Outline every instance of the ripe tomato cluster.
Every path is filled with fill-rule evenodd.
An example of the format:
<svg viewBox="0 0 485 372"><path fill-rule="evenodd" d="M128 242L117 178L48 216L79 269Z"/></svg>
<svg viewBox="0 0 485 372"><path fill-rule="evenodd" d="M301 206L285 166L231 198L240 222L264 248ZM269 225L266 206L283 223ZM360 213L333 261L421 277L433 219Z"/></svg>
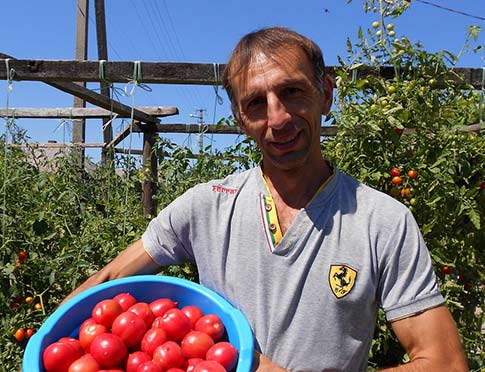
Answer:
<svg viewBox="0 0 485 372"><path fill-rule="evenodd" d="M121 293L112 298L103 300L97 303L92 310L91 316L81 324L78 338L64 337L49 345L43 352L43 364L46 372L204 372L229 372L235 370L238 359L238 350L227 339L224 325L218 315L210 313L205 315L197 305L190 305L179 308L177 303L169 298L159 298L149 303L140 301L129 293Z"/></svg>
<svg viewBox="0 0 485 372"><path fill-rule="evenodd" d="M21 327L16 330L13 335L16 341L20 342L30 339L30 338L35 332L36 331L32 328L23 328Z"/></svg>
<svg viewBox="0 0 485 372"><path fill-rule="evenodd" d="M405 182L401 173L401 169L394 167L390 170L391 182L393 186L391 190L391 195L395 197L399 195L404 198L409 198L412 194L412 189L409 187L408 182ZM410 168L406 173L409 180L413 180L417 178L418 174L416 170ZM411 199L410 204L413 205L414 199Z"/></svg>

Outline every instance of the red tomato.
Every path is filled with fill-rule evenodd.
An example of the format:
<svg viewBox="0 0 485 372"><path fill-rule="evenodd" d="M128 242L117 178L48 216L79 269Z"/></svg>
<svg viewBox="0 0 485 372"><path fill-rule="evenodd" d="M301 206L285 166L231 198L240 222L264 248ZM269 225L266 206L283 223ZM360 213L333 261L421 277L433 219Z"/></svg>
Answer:
<svg viewBox="0 0 485 372"><path fill-rule="evenodd" d="M162 318L163 318L161 315L160 317L156 317L152 323L151 327L154 328L162 328Z"/></svg>
<svg viewBox="0 0 485 372"><path fill-rule="evenodd" d="M71 364L68 370L68 372L97 372L99 371L101 367L91 354L90 355L89 353L82 356Z"/></svg>
<svg viewBox="0 0 485 372"><path fill-rule="evenodd" d="M27 328L25 331L25 335L26 339L28 339L35 333L34 329L30 328Z"/></svg>
<svg viewBox="0 0 485 372"><path fill-rule="evenodd" d="M167 372L186 372L186 371L180 368L169 368L169 369L165 371Z"/></svg>
<svg viewBox="0 0 485 372"><path fill-rule="evenodd" d="M168 339L165 331L161 328L150 328L145 334L142 339L141 344L141 350L152 356L155 349L159 346L165 343Z"/></svg>
<svg viewBox="0 0 485 372"><path fill-rule="evenodd" d="M215 344L212 337L205 333L200 331L191 331L184 337L181 344L182 353L186 359L193 358L205 358L208 350Z"/></svg>
<svg viewBox="0 0 485 372"><path fill-rule="evenodd" d="M411 189L409 188L402 188L400 192L402 197L409 197L411 194Z"/></svg>
<svg viewBox="0 0 485 372"><path fill-rule="evenodd" d="M401 173L399 168L395 167L393 167L390 172L391 177L393 177L400 176L400 172Z"/></svg>
<svg viewBox="0 0 485 372"><path fill-rule="evenodd" d="M95 337L99 335L107 332L107 328L103 325L95 323L93 318L91 318L82 323L79 332L79 340L82 347L86 352L89 352L91 343Z"/></svg>
<svg viewBox="0 0 485 372"><path fill-rule="evenodd" d="M177 308L173 308L166 311L161 320L161 327L166 333L169 339L176 341L181 341L186 334L191 330L191 324L189 319L181 310Z"/></svg>
<svg viewBox="0 0 485 372"><path fill-rule="evenodd" d="M26 332L24 328L18 328L14 334L14 338L16 339L16 341L20 342L24 340L26 335Z"/></svg>
<svg viewBox="0 0 485 372"><path fill-rule="evenodd" d="M206 359L200 358L189 358L186 362L186 372L192 372L196 365L205 360Z"/></svg>
<svg viewBox="0 0 485 372"><path fill-rule="evenodd" d="M75 338L69 337L62 337L56 342L65 342L70 343L70 344L79 354L83 355L85 352L79 340Z"/></svg>
<svg viewBox="0 0 485 372"><path fill-rule="evenodd" d="M127 311L131 306L137 303L137 301L135 297L129 293L121 293L117 295L112 299L119 303L123 310L123 311Z"/></svg>
<svg viewBox="0 0 485 372"><path fill-rule="evenodd" d="M164 370L171 368L177 367L183 367L185 360L182 354L181 348L178 343L172 341L168 341L161 345L156 348L153 354L153 360L161 365Z"/></svg>
<svg viewBox="0 0 485 372"><path fill-rule="evenodd" d="M394 185L398 185L402 184L403 181L401 177L399 176L394 176L391 181Z"/></svg>
<svg viewBox="0 0 485 372"><path fill-rule="evenodd" d="M143 363L149 361L153 360L152 359L150 355L142 351L135 351L129 355L125 366L126 372L137 372L138 367Z"/></svg>
<svg viewBox="0 0 485 372"><path fill-rule="evenodd" d="M166 311L172 308L173 308L177 307L177 303L168 298L161 298L156 300L155 300L149 304L149 306L155 317L162 316L163 316Z"/></svg>
<svg viewBox="0 0 485 372"><path fill-rule="evenodd" d="M215 361L219 363L229 371L236 367L238 359L238 351L232 344L228 342L223 341L215 344L208 351L206 355L206 360L211 360Z"/></svg>
<svg viewBox="0 0 485 372"><path fill-rule="evenodd" d="M150 328L155 317L150 308L149 304L144 302L138 302L130 307L128 310L133 312L139 316L144 320L147 327L148 328Z"/></svg>
<svg viewBox="0 0 485 372"><path fill-rule="evenodd" d="M99 335L94 338L92 342L90 347L90 351L93 356L99 364L103 367L109 368L118 366L125 358L127 355L127 349L124 343L120 337L116 335L109 333L105 333Z"/></svg>
<svg viewBox="0 0 485 372"><path fill-rule="evenodd" d="M123 312L121 305L113 299L107 299L99 302L95 305L92 311L92 317L96 323L104 325L108 329L110 328L115 318Z"/></svg>
<svg viewBox="0 0 485 372"><path fill-rule="evenodd" d="M199 319L204 315L202 311L198 306L193 305L189 305L182 308L181 311L188 317L191 322L191 328L195 330L195 324L197 321Z"/></svg>
<svg viewBox="0 0 485 372"><path fill-rule="evenodd" d="M205 360L196 365L192 372L227 372L225 368L222 365L215 361L209 361Z"/></svg>
<svg viewBox="0 0 485 372"><path fill-rule="evenodd" d="M224 333L225 328L220 318L215 314L207 314L202 317L196 322L195 329L196 330L206 333L212 337L214 341L220 340Z"/></svg>
<svg viewBox="0 0 485 372"><path fill-rule="evenodd" d="M403 132L403 129L401 129L397 127L394 127L392 128L395 133L399 136L401 136Z"/></svg>
<svg viewBox="0 0 485 372"><path fill-rule="evenodd" d="M43 364L46 372L67 372L71 364L76 360L80 358L83 354L75 347L74 343L68 342L54 342L45 349L43 353Z"/></svg>
<svg viewBox="0 0 485 372"><path fill-rule="evenodd" d="M24 251L22 250L18 252L18 261L20 264L24 264L27 257L27 253Z"/></svg>
<svg viewBox="0 0 485 372"><path fill-rule="evenodd" d="M165 371L161 366L160 364L152 360L151 360L141 364L138 368L136 372L163 372Z"/></svg>
<svg viewBox="0 0 485 372"><path fill-rule="evenodd" d="M146 331L147 327L143 319L133 312L129 311L125 311L119 315L114 321L111 328L111 332L121 337L121 338L127 347L132 347L138 344L142 339Z"/></svg>
<svg viewBox="0 0 485 372"><path fill-rule="evenodd" d="M408 177L412 179L416 178L418 174L417 175L417 171L412 169L411 171L410 169L407 173Z"/></svg>
<svg viewBox="0 0 485 372"><path fill-rule="evenodd" d="M448 266L443 266L441 270L443 274L447 275L451 274L452 271L450 267Z"/></svg>

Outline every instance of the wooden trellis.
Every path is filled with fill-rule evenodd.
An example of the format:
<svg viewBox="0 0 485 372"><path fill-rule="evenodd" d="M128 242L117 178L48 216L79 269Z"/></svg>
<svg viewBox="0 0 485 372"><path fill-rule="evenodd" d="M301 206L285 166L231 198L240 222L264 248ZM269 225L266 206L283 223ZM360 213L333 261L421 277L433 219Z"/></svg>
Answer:
<svg viewBox="0 0 485 372"><path fill-rule="evenodd" d="M155 177L157 173L157 159L152 149L157 133L197 133L200 128L198 124L161 124L159 118L178 114L177 107L131 107L79 85L79 82L126 83L133 79L133 72L136 67L142 72L143 80L137 83L167 84L221 85L220 76L214 74L215 70L222 73L226 65L219 65L215 68L214 64L192 63L144 62L131 62L60 60L43 60L19 59L0 53L0 65L8 66L9 70L0 68L0 79L20 81L40 81L92 104L99 108L41 109L18 108L7 110L0 110L0 117L13 116L20 118L102 118L104 122L114 115L120 118L130 118L134 120L116 136L109 141L97 145L105 150L111 148L117 151L116 146L131 133L143 132L143 150L135 150L131 153L143 155L143 164L151 169L151 174ZM467 84L480 89L483 83L483 70L476 68L456 68L446 77L460 84ZM147 180L143 188L144 212L152 216L156 208L153 202L153 196L156 191L154 183ZM353 78L362 79L370 75L378 75L391 79L394 75L393 67L368 68L362 67ZM241 134L239 128L232 126L220 126L210 124L204 125L205 133L234 134ZM321 135L332 136L338 131L335 126L325 127L321 127ZM335 78L338 67L326 66L326 73ZM80 141L72 144L82 147L94 146ZM468 130L480 130L479 126Z"/></svg>

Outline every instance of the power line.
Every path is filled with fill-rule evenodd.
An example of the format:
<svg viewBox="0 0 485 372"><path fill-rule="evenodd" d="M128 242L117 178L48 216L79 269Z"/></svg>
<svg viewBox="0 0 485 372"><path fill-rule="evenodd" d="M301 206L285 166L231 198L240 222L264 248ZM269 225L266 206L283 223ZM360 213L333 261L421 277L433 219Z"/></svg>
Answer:
<svg viewBox="0 0 485 372"><path fill-rule="evenodd" d="M454 13L480 20L485 21L485 17L475 15L460 11L453 9L437 4L424 0L415 0L415 1L428 5L441 9Z"/></svg>

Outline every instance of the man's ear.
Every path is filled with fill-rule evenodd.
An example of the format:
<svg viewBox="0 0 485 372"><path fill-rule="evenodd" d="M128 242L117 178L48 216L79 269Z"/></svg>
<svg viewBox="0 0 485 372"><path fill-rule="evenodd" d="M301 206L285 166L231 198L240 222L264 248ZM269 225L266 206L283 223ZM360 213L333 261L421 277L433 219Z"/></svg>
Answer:
<svg viewBox="0 0 485 372"><path fill-rule="evenodd" d="M325 116L329 113L333 103L333 93L334 85L332 77L328 75L324 75L323 78L322 109L322 112Z"/></svg>

